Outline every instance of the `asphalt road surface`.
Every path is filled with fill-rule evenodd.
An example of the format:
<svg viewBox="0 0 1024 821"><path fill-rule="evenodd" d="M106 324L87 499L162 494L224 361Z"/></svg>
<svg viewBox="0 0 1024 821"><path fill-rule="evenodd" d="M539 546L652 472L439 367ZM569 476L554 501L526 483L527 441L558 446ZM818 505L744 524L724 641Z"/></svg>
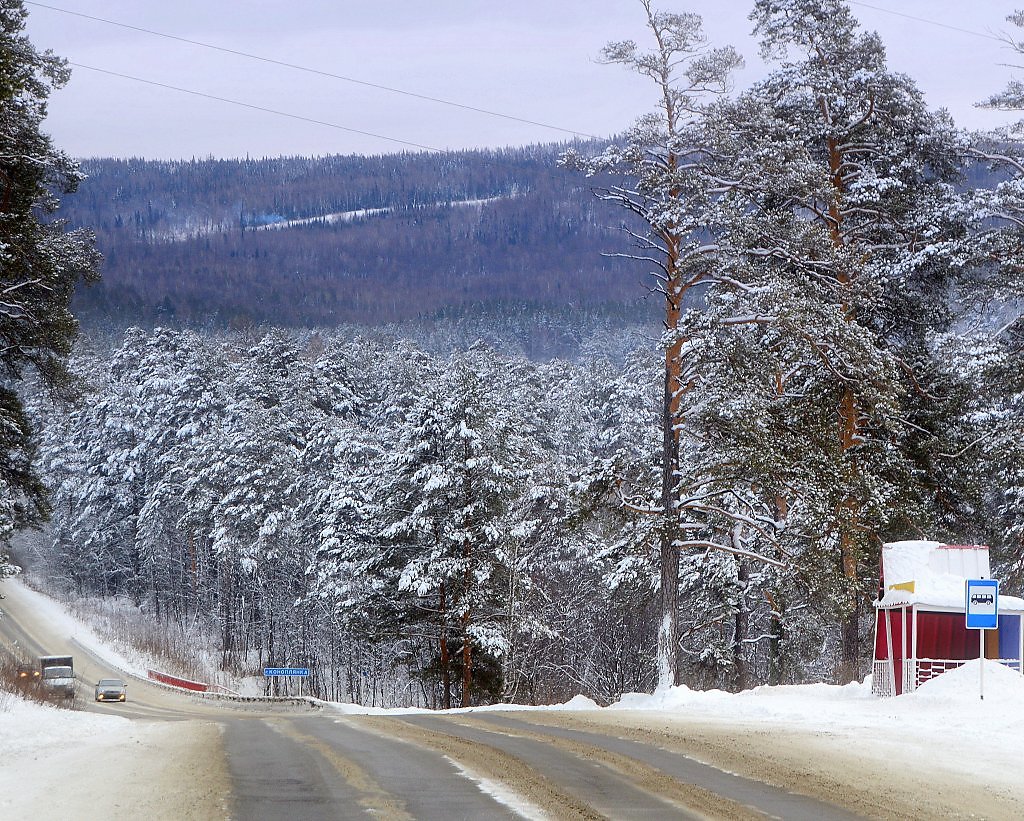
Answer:
<svg viewBox="0 0 1024 821"><path fill-rule="evenodd" d="M351 716L298 704L236 703L187 695L138 679L129 679L127 704L94 704L91 687L98 678L122 675L43 621L18 586L4 585L0 609L0 642L29 658L46 653L73 654L82 689L77 703L82 710L116 713L140 722L180 722L219 726L220 749L211 749L208 735L197 755L222 757L229 799L222 815L237 819L389 819L506 819L517 818L594 819L777 818L814 821L886 815L863 805L863 797L834 796L861 814L830 803L831 794L819 788L801 793L799 772L775 780L790 789L734 774L698 760L699 745L682 730L654 737L637 728L589 721L586 712L525 712ZM723 746L742 744L741 735L722 742Z"/></svg>

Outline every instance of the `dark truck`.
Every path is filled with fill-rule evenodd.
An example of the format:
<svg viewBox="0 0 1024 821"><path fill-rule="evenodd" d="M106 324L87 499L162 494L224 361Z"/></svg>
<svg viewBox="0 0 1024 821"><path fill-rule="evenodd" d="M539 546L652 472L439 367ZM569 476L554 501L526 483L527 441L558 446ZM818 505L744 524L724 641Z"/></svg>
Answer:
<svg viewBox="0 0 1024 821"><path fill-rule="evenodd" d="M70 698L75 696L75 682L72 656L51 655L40 657L41 686L48 691Z"/></svg>

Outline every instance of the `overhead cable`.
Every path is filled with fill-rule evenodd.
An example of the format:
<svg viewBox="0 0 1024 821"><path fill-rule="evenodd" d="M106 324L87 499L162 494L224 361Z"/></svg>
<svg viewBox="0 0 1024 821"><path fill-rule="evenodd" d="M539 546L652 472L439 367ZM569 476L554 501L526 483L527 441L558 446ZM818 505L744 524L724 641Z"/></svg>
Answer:
<svg viewBox="0 0 1024 821"><path fill-rule="evenodd" d="M69 62L70 66L125 79L245 108L301 121L404 145L431 152L445 152L441 149L410 141L345 126L339 124L282 111L236 100L142 78L75 62Z"/></svg>
<svg viewBox="0 0 1024 821"><path fill-rule="evenodd" d="M24 0L25 4L114 26L224 53L354 84L485 115L535 126L587 138L596 138L584 132L436 97L334 73L243 51L191 39L84 13L30 0Z"/></svg>
<svg viewBox="0 0 1024 821"><path fill-rule="evenodd" d="M975 31L929 19L900 12L857 0L847 0L851 5L855 5L892 15L927 24L971 35L977 37L993 40L999 42L1003 42L1001 38L995 35Z"/></svg>

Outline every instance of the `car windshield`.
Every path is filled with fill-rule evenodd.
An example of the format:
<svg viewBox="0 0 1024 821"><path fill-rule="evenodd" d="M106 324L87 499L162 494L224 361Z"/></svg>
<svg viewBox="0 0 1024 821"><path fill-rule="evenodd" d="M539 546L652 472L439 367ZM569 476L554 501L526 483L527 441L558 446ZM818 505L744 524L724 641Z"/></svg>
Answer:
<svg viewBox="0 0 1024 821"><path fill-rule="evenodd" d="M97 686L102 687L121 687L125 685L121 680L113 679L103 679L98 682Z"/></svg>
<svg viewBox="0 0 1024 821"><path fill-rule="evenodd" d="M69 678L73 676L72 668L70 667L56 666L58 667L47 667L43 672L43 677L47 679L65 678Z"/></svg>

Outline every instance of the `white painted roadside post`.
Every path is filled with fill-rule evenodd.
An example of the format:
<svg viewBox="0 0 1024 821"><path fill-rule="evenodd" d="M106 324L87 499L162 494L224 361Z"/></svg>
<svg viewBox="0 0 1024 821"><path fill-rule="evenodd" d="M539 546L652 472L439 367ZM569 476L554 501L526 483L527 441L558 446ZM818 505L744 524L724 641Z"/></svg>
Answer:
<svg viewBox="0 0 1024 821"><path fill-rule="evenodd" d="M999 581L994 579L968 579L965 583L965 595L966 629L979 629L980 641L980 699L984 699L985 630L998 628L998 589Z"/></svg>

